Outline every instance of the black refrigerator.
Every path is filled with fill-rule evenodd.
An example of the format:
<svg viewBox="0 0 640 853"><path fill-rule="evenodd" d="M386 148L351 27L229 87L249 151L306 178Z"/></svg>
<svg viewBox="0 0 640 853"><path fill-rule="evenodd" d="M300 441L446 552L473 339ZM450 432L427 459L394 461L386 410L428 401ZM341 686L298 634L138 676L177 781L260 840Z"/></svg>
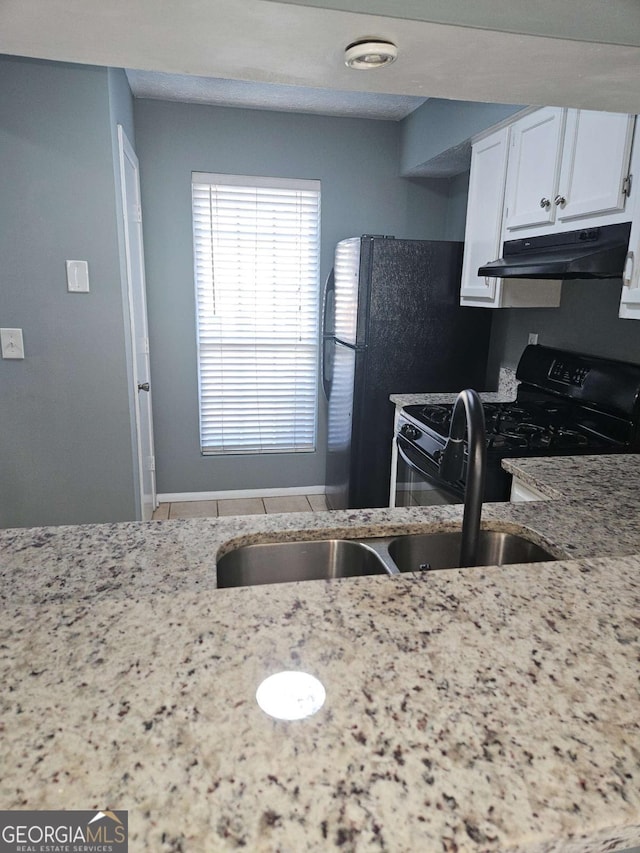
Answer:
<svg viewBox="0 0 640 853"><path fill-rule="evenodd" d="M394 408L388 397L393 393L453 392L464 388L485 389L491 313L486 309L459 307L463 244L457 242L406 240L389 237L365 236L341 241L336 247L334 267L326 282L323 303L323 331L322 374L324 392L328 403L328 420L325 479L328 505L332 509L388 507Z"/></svg>

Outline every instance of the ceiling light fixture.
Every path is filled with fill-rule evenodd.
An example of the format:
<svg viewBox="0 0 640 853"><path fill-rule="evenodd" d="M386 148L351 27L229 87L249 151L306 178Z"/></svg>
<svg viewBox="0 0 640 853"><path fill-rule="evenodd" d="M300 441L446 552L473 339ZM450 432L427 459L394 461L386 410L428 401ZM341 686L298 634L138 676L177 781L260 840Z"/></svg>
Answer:
<svg viewBox="0 0 640 853"><path fill-rule="evenodd" d="M348 67L359 70L379 68L390 64L396 60L398 53L396 45L388 41L367 39L358 41L351 44L345 49L345 63Z"/></svg>

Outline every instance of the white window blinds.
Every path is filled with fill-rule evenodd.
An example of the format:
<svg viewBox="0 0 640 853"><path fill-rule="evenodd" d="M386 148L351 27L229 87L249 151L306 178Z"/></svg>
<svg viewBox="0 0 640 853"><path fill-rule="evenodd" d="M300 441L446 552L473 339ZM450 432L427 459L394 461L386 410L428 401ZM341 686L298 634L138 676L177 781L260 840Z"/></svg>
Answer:
<svg viewBox="0 0 640 853"><path fill-rule="evenodd" d="M192 192L197 319L201 449L204 454L287 452L315 450L318 340L320 182L192 173Z"/></svg>

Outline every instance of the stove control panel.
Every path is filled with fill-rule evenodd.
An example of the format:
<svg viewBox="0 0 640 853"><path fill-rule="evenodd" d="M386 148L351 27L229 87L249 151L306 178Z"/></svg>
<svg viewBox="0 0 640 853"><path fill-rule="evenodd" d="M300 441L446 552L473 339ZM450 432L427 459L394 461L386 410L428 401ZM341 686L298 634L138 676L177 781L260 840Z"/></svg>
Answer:
<svg viewBox="0 0 640 853"><path fill-rule="evenodd" d="M589 367L558 359L554 359L553 363L549 371L548 377L553 380L568 385L581 388L584 384L586 378L590 371Z"/></svg>

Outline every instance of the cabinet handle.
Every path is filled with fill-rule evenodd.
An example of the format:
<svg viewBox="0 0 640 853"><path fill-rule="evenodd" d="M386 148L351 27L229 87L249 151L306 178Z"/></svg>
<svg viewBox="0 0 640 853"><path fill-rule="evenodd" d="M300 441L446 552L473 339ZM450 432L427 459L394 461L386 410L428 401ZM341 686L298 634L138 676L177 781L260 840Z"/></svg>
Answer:
<svg viewBox="0 0 640 853"><path fill-rule="evenodd" d="M548 209L550 207L551 203L549 199L545 197L542 197L540 201L540 207L544 209Z"/></svg>
<svg viewBox="0 0 640 853"><path fill-rule="evenodd" d="M566 198L560 195L556 195L554 202L556 206L564 206L566 203Z"/></svg>
<svg viewBox="0 0 640 853"><path fill-rule="evenodd" d="M630 287L633 275L634 263L634 251L629 251L626 256L623 271L623 285Z"/></svg>

